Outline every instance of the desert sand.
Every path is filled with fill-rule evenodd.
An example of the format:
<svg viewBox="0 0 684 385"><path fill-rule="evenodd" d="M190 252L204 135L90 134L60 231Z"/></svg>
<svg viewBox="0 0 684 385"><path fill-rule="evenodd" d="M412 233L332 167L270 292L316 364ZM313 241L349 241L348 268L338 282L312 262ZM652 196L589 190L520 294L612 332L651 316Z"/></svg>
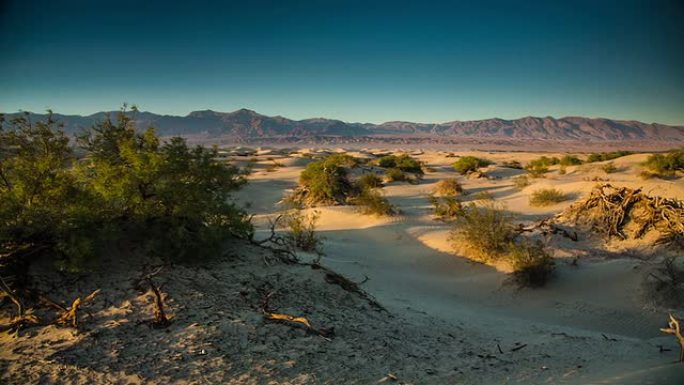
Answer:
<svg viewBox="0 0 684 385"><path fill-rule="evenodd" d="M578 243L556 236L547 240L558 266L556 276L543 288L521 289L512 284L505 271L471 261L454 252L446 237L451 225L434 219L427 196L440 179L457 177L467 192L466 203L485 191L516 216L517 222L530 223L558 213L585 195L601 180L620 186L640 187L648 194L684 200L684 179L639 179L638 174L647 154L635 154L613 160L618 172L607 174L600 169L602 162L568 167L566 174L560 176L555 165L547 175L518 190L510 178L525 172L493 165L484 170L491 178L471 179L457 175L451 167L455 156L474 155L498 162L516 160L524 164L540 153L412 151L412 155L431 168L418 185L392 181L382 189L389 201L400 209L400 215L383 217L361 214L352 206L311 207L321 214L316 228L324 240L321 264L355 281L387 311L377 310L358 296L326 281L324 272L304 266L282 264L257 247L240 243L228 244L225 255L207 265L166 267L158 275L174 322L166 330L151 329L143 322L151 316L152 294L148 289L137 290L132 271L150 271L151 265L123 263L114 269L76 280L68 289L55 283L58 277L36 275L48 293L65 301L100 287L104 290L84 320L81 332L52 326L29 329L17 337L3 335L0 340L0 379L3 383L310 384L362 384L385 383L424 384L674 384L684 381L684 365L677 362L679 347L675 339L658 331L666 325L668 310L682 315L683 307L668 309L654 302L645 282L662 251L643 244L606 244L597 237L582 233ZM250 157L257 160L247 186L236 194L236 200L253 214L258 238L269 236L268 221L284 209L279 202L297 183L300 174L313 155L345 151L341 149L263 150L231 157L243 165ZM265 322L259 304L265 292L276 292L273 301L279 312L305 316L316 326L334 327L336 336L327 339L286 324ZM531 192L550 186L564 191L572 199L542 208L528 205ZM372 148L349 153L361 157L371 156ZM299 253L304 262L316 256Z"/></svg>

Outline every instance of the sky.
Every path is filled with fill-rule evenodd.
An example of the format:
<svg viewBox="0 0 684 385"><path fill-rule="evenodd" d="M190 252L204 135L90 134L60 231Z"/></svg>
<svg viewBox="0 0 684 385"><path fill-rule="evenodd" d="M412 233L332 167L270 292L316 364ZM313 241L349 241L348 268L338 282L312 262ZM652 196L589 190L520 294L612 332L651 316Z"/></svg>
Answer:
<svg viewBox="0 0 684 385"><path fill-rule="evenodd" d="M155 113L184 115L194 110L232 111L241 108L297 119L324 117L356 122L381 122L393 120L428 122L533 116L579 116L615 118L684 125L684 0L468 1L279 0L210 1L0 0L0 112L53 110L64 114L88 114L104 110L117 110L125 101Z"/></svg>

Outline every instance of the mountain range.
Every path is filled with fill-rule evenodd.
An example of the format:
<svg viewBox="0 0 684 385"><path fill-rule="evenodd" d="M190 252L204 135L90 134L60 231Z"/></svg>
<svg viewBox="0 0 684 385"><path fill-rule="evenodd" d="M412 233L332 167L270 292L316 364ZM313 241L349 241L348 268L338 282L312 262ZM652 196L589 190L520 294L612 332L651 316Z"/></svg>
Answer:
<svg viewBox="0 0 684 385"><path fill-rule="evenodd" d="M266 139L322 137L385 137L389 136L410 137L464 137L481 138L608 141L645 140L684 142L684 126L678 126L601 118L571 117L556 118L550 117L526 117L509 120L497 118L467 121L454 121L443 123L420 123L393 121L380 124L362 123L350 123L332 119L318 118L294 120L278 116L267 116L248 109L241 109L233 112L218 112L210 110L194 111L185 116L161 115L149 112L126 112L133 118L138 128L155 127L161 136L199 134L240 139ZM118 112L110 112L99 112L88 116L54 114L52 118L63 123L65 131L72 135L105 119L108 114L114 118ZM30 113L32 119L44 119L46 115ZM4 114L6 121L22 113Z"/></svg>

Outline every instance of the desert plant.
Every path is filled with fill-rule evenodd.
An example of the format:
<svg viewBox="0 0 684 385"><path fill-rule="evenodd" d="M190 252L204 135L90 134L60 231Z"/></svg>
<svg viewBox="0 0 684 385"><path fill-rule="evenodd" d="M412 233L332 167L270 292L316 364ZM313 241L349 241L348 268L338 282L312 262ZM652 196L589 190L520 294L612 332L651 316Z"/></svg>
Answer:
<svg viewBox="0 0 684 385"><path fill-rule="evenodd" d="M455 196L463 193L463 189L459 182L458 182L456 178L448 178L439 181L432 192L436 195L443 196Z"/></svg>
<svg viewBox="0 0 684 385"><path fill-rule="evenodd" d="M511 216L499 206L489 202L480 207L472 203L463 207L456 223L450 234L450 240L457 250L461 244L473 258L479 261L486 262L500 260L506 253L510 244L516 236Z"/></svg>
<svg viewBox="0 0 684 385"><path fill-rule="evenodd" d="M601 168L605 173L609 174L614 173L618 171L618 169L614 164L613 162L609 162L601 166Z"/></svg>
<svg viewBox="0 0 684 385"><path fill-rule="evenodd" d="M530 185L531 184L529 178L525 175L522 175L515 177L512 179L515 185L518 189L522 189Z"/></svg>
<svg viewBox="0 0 684 385"><path fill-rule="evenodd" d="M382 187L382 180L379 176L374 173L365 173L358 178L356 182L357 186L361 189L368 188L377 188Z"/></svg>
<svg viewBox="0 0 684 385"><path fill-rule="evenodd" d="M354 164L353 158L339 155L333 155L324 159L309 163L300 176L300 185L305 189L306 195L306 199L310 204L323 203L339 203L344 202L352 187L351 183L347 180L347 170L345 167L350 164Z"/></svg>
<svg viewBox="0 0 684 385"><path fill-rule="evenodd" d="M314 211L305 215L301 210L294 210L283 217L283 223L287 229L285 236L286 241L294 248L309 252L315 252L320 253L320 248L322 244L322 240L315 231L317 221L320 217L320 211Z"/></svg>
<svg viewBox="0 0 684 385"><path fill-rule="evenodd" d="M531 177L535 178L539 178L549 171L549 167L560 163L559 159L555 157L550 157L543 156L529 162L525 167Z"/></svg>
<svg viewBox="0 0 684 385"><path fill-rule="evenodd" d="M593 153L588 156L587 161L589 163L612 160L621 157L633 154L635 153L631 151L618 150L618 151L611 152Z"/></svg>
<svg viewBox="0 0 684 385"><path fill-rule="evenodd" d="M457 217L462 214L463 210L462 203L456 198L452 196L437 197L433 195L429 195L428 199L434 208L434 214L437 218L445 220L453 219Z"/></svg>
<svg viewBox="0 0 684 385"><path fill-rule="evenodd" d="M358 195L350 199L351 204L361 207L361 212L365 214L386 215L388 216L396 214L396 209L377 189L369 188L364 188Z"/></svg>
<svg viewBox="0 0 684 385"><path fill-rule="evenodd" d="M501 166L506 168L519 169L523 169L523 167L521 163L518 161L515 160L511 161L506 161L502 162Z"/></svg>
<svg viewBox="0 0 684 385"><path fill-rule="evenodd" d="M480 168L488 166L492 164L492 162L486 159L474 157L475 156L465 156L462 157L452 164L452 167L459 173L463 175L477 170Z"/></svg>
<svg viewBox="0 0 684 385"><path fill-rule="evenodd" d="M567 172L566 166L562 165L559 168L559 172L558 170L559 175L565 175Z"/></svg>
<svg viewBox="0 0 684 385"><path fill-rule="evenodd" d="M404 181L410 184L419 184L419 179L418 175L413 176L405 172L398 168L391 168L387 170L385 176L387 182Z"/></svg>
<svg viewBox="0 0 684 385"><path fill-rule="evenodd" d="M561 158L560 157L559 164L562 166L567 166L580 165L583 163L582 160L575 156L570 155L566 155Z"/></svg>
<svg viewBox="0 0 684 385"><path fill-rule="evenodd" d="M551 188L546 189L541 189L533 192L529 200L530 206L547 206L551 205L567 200L566 194L561 191L557 189Z"/></svg>
<svg viewBox="0 0 684 385"><path fill-rule="evenodd" d="M419 161L413 158L406 154L398 155L389 155L382 157L377 160L377 166L385 168L395 168L400 170L404 172L408 172L418 174L423 174L422 167Z"/></svg>
<svg viewBox="0 0 684 385"><path fill-rule="evenodd" d="M678 172L684 171L684 149L670 152L666 154L651 154L644 163L644 166L658 176L674 176Z"/></svg>
<svg viewBox="0 0 684 385"><path fill-rule="evenodd" d="M538 241L523 240L518 242L511 242L508 247L507 258L513 270L512 276L514 281L521 287L540 287L545 285L554 272L554 263L553 259L544 249L542 242Z"/></svg>

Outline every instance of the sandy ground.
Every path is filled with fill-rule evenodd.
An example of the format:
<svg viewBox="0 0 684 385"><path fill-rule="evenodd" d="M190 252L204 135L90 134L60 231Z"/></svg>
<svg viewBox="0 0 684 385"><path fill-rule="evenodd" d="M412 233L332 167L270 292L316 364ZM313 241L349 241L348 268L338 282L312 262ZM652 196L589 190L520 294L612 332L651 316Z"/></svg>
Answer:
<svg viewBox="0 0 684 385"><path fill-rule="evenodd" d="M374 383L449 384L672 384L684 381L684 365L677 363L678 345L673 337L661 334L669 310L655 305L643 282L653 261L627 257L636 252L648 254L648 250L604 246L599 239L585 237L576 243L554 238L549 241L557 259L557 277L542 289L517 289L503 272L455 255L446 239L450 226L434 219L426 196L440 179L457 176L449 165L455 160L442 151L417 151L413 154L432 168L419 185L394 182L382 188L388 199L402 211L395 217L362 216L352 207L320 207L319 233L324 237L322 264L356 281L388 310L374 311L363 299L325 281L323 272L300 266L286 266L270 260L266 251L249 246L231 244L226 255L210 265L168 267L159 277L175 320L167 330L155 330L139 322L151 317L151 291L137 291L131 281L145 267L126 264L117 270L81 279L67 289L54 276L36 277L55 297L67 299L101 286L110 288L93 306L93 314L80 333L54 327L35 328L15 339L4 335L0 341L0 380L9 383L129 383L370 384ZM599 178L619 186L640 187L650 194L684 199L684 180L639 179L640 164L648 155L637 154L613 160L619 171L608 175L600 169L601 163L569 167L563 176L555 168L544 178L519 191L510 179L523 171L490 166L486 171L494 179L469 179L458 176L467 192L466 202L485 190L525 223L553 215L588 193ZM300 173L317 150L310 149L286 156L267 150L260 152L249 183L236 198L254 214L259 237L265 236L267 220L282 209L278 204L287 190L295 187ZM336 335L330 341L284 324L265 323L260 312L260 299L265 291L276 291L274 299L279 311L308 317L313 324L335 327ZM542 187L556 187L573 199L545 208L530 207L529 194ZM524 163L540 155L533 153L459 153L455 155L474 155L500 162L510 159ZM367 156L371 151L358 150L354 155ZM384 377L390 373L397 376L397 381Z"/></svg>

